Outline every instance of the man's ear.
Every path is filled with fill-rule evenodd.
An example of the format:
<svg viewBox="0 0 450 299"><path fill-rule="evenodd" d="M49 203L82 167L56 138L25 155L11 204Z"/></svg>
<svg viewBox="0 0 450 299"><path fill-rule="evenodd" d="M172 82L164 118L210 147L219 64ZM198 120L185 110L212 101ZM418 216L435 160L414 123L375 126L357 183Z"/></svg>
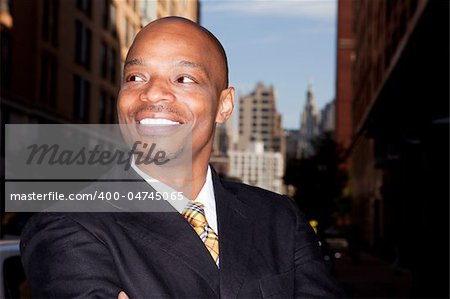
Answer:
<svg viewBox="0 0 450 299"><path fill-rule="evenodd" d="M218 111L216 117L216 123L223 123L230 118L231 115L233 111L234 105L234 89L233 87L229 87L221 91L219 102Z"/></svg>

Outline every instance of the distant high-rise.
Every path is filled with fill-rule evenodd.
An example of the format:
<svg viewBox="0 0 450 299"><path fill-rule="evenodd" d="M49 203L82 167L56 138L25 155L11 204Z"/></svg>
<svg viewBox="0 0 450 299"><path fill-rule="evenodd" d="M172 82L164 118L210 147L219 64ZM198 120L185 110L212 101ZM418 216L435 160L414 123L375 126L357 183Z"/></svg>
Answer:
<svg viewBox="0 0 450 299"><path fill-rule="evenodd" d="M228 174L230 177L237 178L244 183L263 188L281 194L285 192L285 189L282 178L284 173L284 158L282 153L278 152L268 152L264 150L264 143L260 141L249 142L246 150L229 150L230 170Z"/></svg>
<svg viewBox="0 0 450 299"><path fill-rule="evenodd" d="M242 150L246 150L249 143L253 141L262 141L264 144L264 151L282 152L284 156L285 149L284 138L281 126L281 116L276 109L276 96L274 88L265 86L263 83L258 83L255 90L249 94L241 97L239 104L239 134L238 149Z"/></svg>
<svg viewBox="0 0 450 299"><path fill-rule="evenodd" d="M321 115L320 120L319 130L321 134L324 133L333 133L333 137L336 129L336 120L335 122L336 115L335 102L334 100L328 103L321 109L320 114Z"/></svg>
<svg viewBox="0 0 450 299"><path fill-rule="evenodd" d="M306 158L312 155L314 151L311 142L319 133L319 123L320 119L316 105L314 96L314 92L311 84L308 85L306 104L301 115L299 136L298 151L297 156Z"/></svg>

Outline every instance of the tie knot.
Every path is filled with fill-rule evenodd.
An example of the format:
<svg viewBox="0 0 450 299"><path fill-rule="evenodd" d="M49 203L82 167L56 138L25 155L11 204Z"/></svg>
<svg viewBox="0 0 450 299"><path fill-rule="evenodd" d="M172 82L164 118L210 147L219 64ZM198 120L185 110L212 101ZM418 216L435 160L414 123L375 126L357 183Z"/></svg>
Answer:
<svg viewBox="0 0 450 299"><path fill-rule="evenodd" d="M198 202L190 202L183 211L182 214L191 225L191 226L195 228L200 226L204 226L206 224L206 220L204 210L204 206L202 203Z"/></svg>

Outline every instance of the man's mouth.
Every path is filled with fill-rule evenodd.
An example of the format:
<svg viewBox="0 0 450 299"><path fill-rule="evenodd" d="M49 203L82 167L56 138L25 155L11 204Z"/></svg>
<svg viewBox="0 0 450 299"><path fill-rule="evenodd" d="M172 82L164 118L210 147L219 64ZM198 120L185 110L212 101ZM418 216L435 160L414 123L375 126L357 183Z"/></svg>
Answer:
<svg viewBox="0 0 450 299"><path fill-rule="evenodd" d="M179 120L172 117L156 116L145 116L142 118L137 118L135 119L138 132L142 136L166 136L171 135L178 131L179 129L183 127L184 123Z"/></svg>
<svg viewBox="0 0 450 299"><path fill-rule="evenodd" d="M178 125L182 123L168 119L162 118L144 118L142 119L137 121L138 124L145 125Z"/></svg>

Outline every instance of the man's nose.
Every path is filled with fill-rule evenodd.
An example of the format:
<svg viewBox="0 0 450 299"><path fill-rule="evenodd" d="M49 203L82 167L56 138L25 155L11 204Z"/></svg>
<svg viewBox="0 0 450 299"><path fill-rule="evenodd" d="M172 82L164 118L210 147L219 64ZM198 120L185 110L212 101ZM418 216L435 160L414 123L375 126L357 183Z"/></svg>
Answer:
<svg viewBox="0 0 450 299"><path fill-rule="evenodd" d="M162 101L173 101L175 98L175 96L169 82L161 78L153 78L147 82L145 86L140 95L140 99L143 101L157 102Z"/></svg>

